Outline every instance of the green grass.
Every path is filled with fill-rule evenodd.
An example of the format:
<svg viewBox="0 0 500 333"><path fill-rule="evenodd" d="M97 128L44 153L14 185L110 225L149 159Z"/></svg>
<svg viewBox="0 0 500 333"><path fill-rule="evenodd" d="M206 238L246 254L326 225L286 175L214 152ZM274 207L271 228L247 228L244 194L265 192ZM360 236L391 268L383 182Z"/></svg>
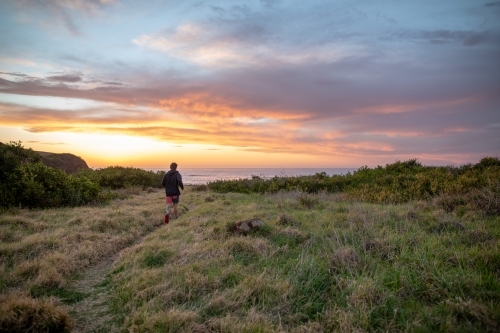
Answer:
<svg viewBox="0 0 500 333"><path fill-rule="evenodd" d="M149 193L143 191L128 199L111 201L107 206L53 209L40 211L21 210L0 215L1 244L0 281L1 290L0 323L14 323L21 310L28 320L42 321L54 317L53 325L68 329L70 320L64 306L78 303L90 295L72 290L72 283L80 278L84 269L124 249L99 287L109 292L109 311L121 331L146 332L333 332L371 331L448 332L494 332L500 329L500 217L470 208L449 210L431 200L413 201L401 204L378 204L356 201L341 193L305 193L297 191L282 191L272 194L215 193L203 188L183 192L180 205L181 217L163 226L164 200L161 191ZM263 220L266 226L246 235L234 233L227 227L237 222L253 218ZM19 319L14 325L25 327ZM45 327L41 321L35 327Z"/></svg>
<svg viewBox="0 0 500 333"><path fill-rule="evenodd" d="M36 298L42 298L48 296L52 296L56 297L62 301L63 303L70 304L76 303L81 301L90 295L89 294L63 288L57 287L53 288L49 288L33 287L30 291L30 296Z"/></svg>
<svg viewBox="0 0 500 333"><path fill-rule="evenodd" d="M499 246L500 226L498 217L471 212L462 216L443 210L429 202L421 201L398 205L383 205L346 201L337 195L308 195L292 192L281 192L274 195L198 193L183 196L183 202L190 207L189 213L149 236L142 244L131 249L123 256L110 276L114 308L123 317L123 329L148 332L187 332L195 330L230 332L333 331L452 331L473 332L498 331L500 318ZM250 218L258 218L266 223L264 230L244 236L229 232L226 225ZM152 263L145 269L145 258ZM310 208L304 202L314 202Z"/></svg>

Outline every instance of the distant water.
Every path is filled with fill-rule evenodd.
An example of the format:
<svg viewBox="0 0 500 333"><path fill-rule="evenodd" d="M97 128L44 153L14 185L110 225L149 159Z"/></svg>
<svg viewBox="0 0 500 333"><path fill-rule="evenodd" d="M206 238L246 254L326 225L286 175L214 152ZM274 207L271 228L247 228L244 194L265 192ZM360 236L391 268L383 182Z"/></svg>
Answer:
<svg viewBox="0 0 500 333"><path fill-rule="evenodd" d="M325 172L328 176L337 175L344 175L358 169L352 168L179 168L178 170L181 174L183 179L183 183L189 185L199 185L218 180L228 180L252 178L252 176L258 176L264 179L268 179L276 176L285 177L315 175L317 173ZM164 169L147 169L155 171L160 170L168 171L169 167Z"/></svg>

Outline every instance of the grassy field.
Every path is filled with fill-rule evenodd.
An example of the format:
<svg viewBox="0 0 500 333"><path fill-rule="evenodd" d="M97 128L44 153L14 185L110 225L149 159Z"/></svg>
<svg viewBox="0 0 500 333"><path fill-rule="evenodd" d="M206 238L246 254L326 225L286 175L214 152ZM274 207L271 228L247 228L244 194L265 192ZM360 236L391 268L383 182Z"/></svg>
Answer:
<svg viewBox="0 0 500 333"><path fill-rule="evenodd" d="M38 211L20 210L0 215L0 269L1 279L0 332L9 331L8 325L16 325L16 318L36 323L39 327L50 318L52 332L68 330L86 317L86 313L71 313L73 305L91 299L95 288L86 293L74 288L75 283L85 278L85 271L106 258L115 258L103 275L98 287L105 291L105 306L109 321L93 332L121 331L126 332L361 332L369 331L448 332L495 332L500 330L500 218L465 209L448 213L431 201L419 201L396 205L369 204L350 200L342 194L308 194L291 191L281 191L274 194L222 194L188 188L181 197L181 216L167 225L162 225L164 206L163 192L159 190L150 193L138 190L128 199L113 201L107 206L57 209ZM231 224L250 218L262 219L266 226L247 235L231 233Z"/></svg>
<svg viewBox="0 0 500 333"><path fill-rule="evenodd" d="M129 195L128 199L112 201L109 205L94 207L63 208L39 210L16 209L0 215L0 332L46 332L61 332L74 325L73 315L69 314L65 306L77 303L91 296L85 292L75 290L74 285L89 268L115 255L121 250L130 246L163 224L163 199L159 192L149 193L138 188L131 188L122 191L121 195Z"/></svg>

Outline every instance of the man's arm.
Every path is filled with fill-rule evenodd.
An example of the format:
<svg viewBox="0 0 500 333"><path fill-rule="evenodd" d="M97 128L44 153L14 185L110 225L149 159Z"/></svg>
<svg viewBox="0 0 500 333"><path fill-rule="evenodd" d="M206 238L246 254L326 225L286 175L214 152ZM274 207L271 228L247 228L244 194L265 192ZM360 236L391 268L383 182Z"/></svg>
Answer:
<svg viewBox="0 0 500 333"><path fill-rule="evenodd" d="M184 189L183 183L182 181L182 177L179 172L178 174L177 172L177 177L178 185L183 191Z"/></svg>
<svg viewBox="0 0 500 333"><path fill-rule="evenodd" d="M165 174L162 179L161 185L165 188L166 186L166 174Z"/></svg>

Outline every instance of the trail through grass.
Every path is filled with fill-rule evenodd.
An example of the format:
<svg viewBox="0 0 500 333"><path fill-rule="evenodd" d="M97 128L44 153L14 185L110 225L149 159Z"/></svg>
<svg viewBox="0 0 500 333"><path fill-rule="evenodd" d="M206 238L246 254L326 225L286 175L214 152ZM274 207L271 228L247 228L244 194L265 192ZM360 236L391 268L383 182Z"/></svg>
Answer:
<svg viewBox="0 0 500 333"><path fill-rule="evenodd" d="M163 226L164 198L162 192L148 193L139 191L130 199L114 201L105 207L21 212L0 215L2 234L1 288L0 317L4 324L12 308L22 308L25 314L37 314L37 323L45 323L44 318L53 318L56 333L72 326L75 332L352 332L379 331L404 332L498 332L500 328L500 219L469 208L456 212L448 212L428 201L419 201L396 205L382 205L351 201L341 194L279 192L272 195L200 192L189 190L183 192L180 205L181 217ZM251 218L263 220L265 227L248 234L233 233L233 223Z"/></svg>
<svg viewBox="0 0 500 333"><path fill-rule="evenodd" d="M0 215L0 328L13 332L30 330L65 331L74 326L75 330L85 332L111 331L116 321L108 320L110 314L107 310L106 289L102 287L105 276L120 251L133 245L145 236L163 225L164 207L164 198L161 191L147 192L137 188L126 189L129 198L121 200L115 200L106 206L52 209L42 210L14 210Z"/></svg>
<svg viewBox="0 0 500 333"><path fill-rule="evenodd" d="M113 263L117 256L114 256L103 261L86 271L80 279L73 284L71 288L74 292L83 294L84 298L82 300L66 306L68 313L74 318L74 325L71 332L76 333L92 333L103 332L114 333L120 331L117 324L117 320L109 310L109 294L107 289L102 286Z"/></svg>

